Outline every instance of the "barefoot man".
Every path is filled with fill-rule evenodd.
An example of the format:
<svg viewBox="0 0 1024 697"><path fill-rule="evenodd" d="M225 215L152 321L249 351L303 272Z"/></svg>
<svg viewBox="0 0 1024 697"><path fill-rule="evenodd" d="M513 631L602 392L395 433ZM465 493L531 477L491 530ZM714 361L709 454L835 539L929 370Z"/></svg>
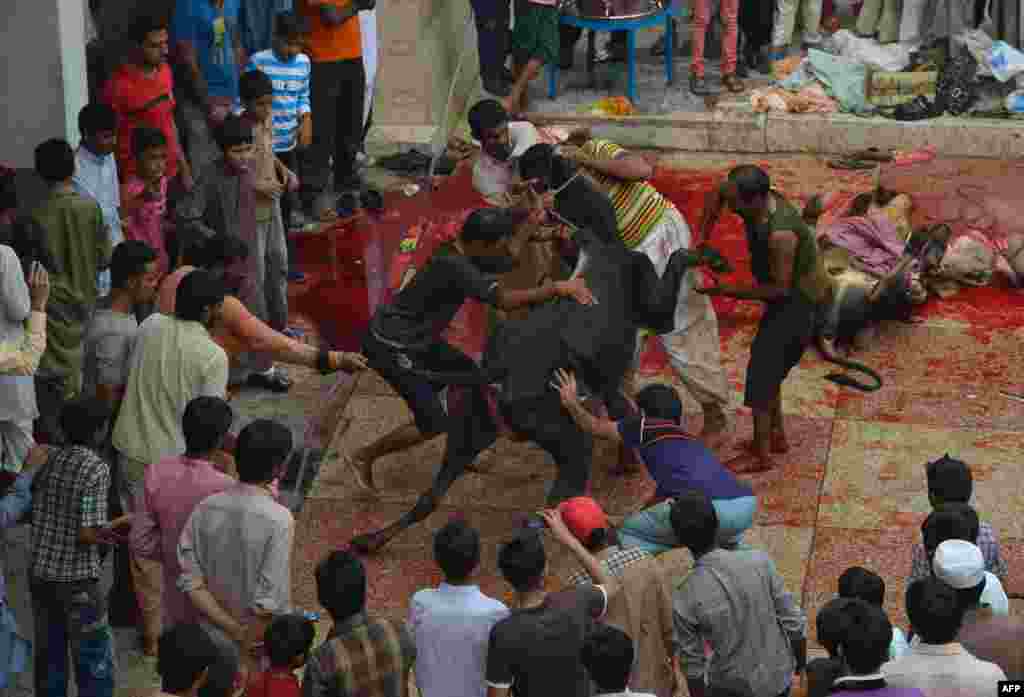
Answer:
<svg viewBox="0 0 1024 697"><path fill-rule="evenodd" d="M593 304L593 298L582 276L569 281L547 282L538 287L521 290L508 289L495 277L514 262L513 238L530 213L523 209L484 208L474 211L464 224L457 239L438 248L424 267L389 303L377 308L363 344L368 365L384 378L402 397L413 413L414 419L359 450L344 455L344 460L361 488L373 492L373 464L380 457L405 450L431 439L447 430L446 387L439 376L444 374L473 373L479 368L472 359L446 342L441 336L468 297L504 310L512 310L562 297L571 298L584 304ZM324 483L336 483L337 477L324 477Z"/></svg>
<svg viewBox="0 0 1024 697"><path fill-rule="evenodd" d="M781 386L791 369L798 364L811 338L816 304L823 298L823 285L815 237L797 209L771 188L769 176L757 166L745 165L732 170L724 184L710 195L702 225L704 239L708 239L723 207L729 207L744 220L755 285L751 287L715 285L697 290L703 294L762 301L765 307L753 344L746 374L745 403L754 413L754 439L748 453L726 464L735 472L765 471L773 466L772 454L789 450L782 417Z"/></svg>

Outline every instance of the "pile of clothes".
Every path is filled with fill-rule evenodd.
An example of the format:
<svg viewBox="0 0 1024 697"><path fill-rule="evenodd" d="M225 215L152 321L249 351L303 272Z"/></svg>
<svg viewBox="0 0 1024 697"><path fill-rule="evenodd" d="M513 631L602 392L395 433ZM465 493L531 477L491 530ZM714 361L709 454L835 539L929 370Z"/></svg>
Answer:
<svg viewBox="0 0 1024 697"><path fill-rule="evenodd" d="M993 41L983 30L968 30L954 37L952 54L948 55L943 42L933 45L922 45L917 42L881 43L846 30L831 33L818 49L811 49L806 57L774 65L775 81L773 86L754 90L750 102L757 112L826 113L837 111L862 115L881 115L900 120L913 121L937 117L947 113L953 115L1010 116L1024 112L1024 53L1001 41Z"/></svg>

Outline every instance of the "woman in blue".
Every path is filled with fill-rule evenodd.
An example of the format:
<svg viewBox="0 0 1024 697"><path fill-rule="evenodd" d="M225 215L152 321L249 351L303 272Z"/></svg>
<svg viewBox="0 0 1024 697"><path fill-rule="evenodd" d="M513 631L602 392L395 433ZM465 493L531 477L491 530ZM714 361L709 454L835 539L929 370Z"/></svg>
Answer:
<svg viewBox="0 0 1024 697"><path fill-rule="evenodd" d="M662 384L650 385L641 390L635 399L641 414L616 422L594 416L584 407L577 394L575 376L559 370L553 385L559 392L563 405L580 428L596 437L622 444L636 451L657 486L654 496L640 511L627 518L617 532L623 547L638 547L652 554L659 554L679 546L670 521L671 500L686 490L700 490L711 500L719 521L719 546L728 549L737 547L741 543L743 534L752 524L758 502L751 488L734 477L710 450L681 427L682 405L674 389Z"/></svg>

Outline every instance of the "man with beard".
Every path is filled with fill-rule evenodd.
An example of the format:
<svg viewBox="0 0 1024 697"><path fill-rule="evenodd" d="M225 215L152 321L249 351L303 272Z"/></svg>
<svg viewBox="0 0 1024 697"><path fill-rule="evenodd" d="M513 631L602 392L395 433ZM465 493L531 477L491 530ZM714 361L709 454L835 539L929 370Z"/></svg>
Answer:
<svg viewBox="0 0 1024 697"><path fill-rule="evenodd" d="M733 169L725 182L706 204L702 239L708 239L724 205L730 208L744 220L755 285L748 287L717 285L698 289L698 293L764 302L765 308L751 350L745 385L745 405L752 409L754 420L754 438L748 453L727 464L734 472L757 472L773 468L772 453L786 453L789 448L783 425L780 387L791 370L798 364L812 336L816 307L830 287L820 262L815 237L798 210L780 194L772 190L769 176L757 166L743 165Z"/></svg>
<svg viewBox="0 0 1024 697"><path fill-rule="evenodd" d="M476 191L491 203L498 205L507 205L511 200L505 195L513 193L516 176L518 158L531 147L540 142L540 135L532 123L525 121L510 122L509 115L499 101L488 99L476 103L470 110L467 117L473 138L480 143L481 149L473 168L473 184Z"/></svg>
<svg viewBox="0 0 1024 697"><path fill-rule="evenodd" d="M442 339L442 334L466 300L472 298L504 310L511 310L566 296L588 306L594 301L583 278L566 281L547 281L543 285L523 290L512 290L494 276L510 269L516 256L511 246L519 227L536 216L533 212L527 217L521 209L484 208L474 211L468 218L454 241L440 246L425 265L389 304L379 307L371 321L362 349L369 365L402 396L413 413L415 421L401 426L360 450L345 455L344 461L363 490L373 490L373 463L381 457L408 449L445 432L447 424L446 386L440 379L440 374L472 374L478 370L477 363Z"/></svg>

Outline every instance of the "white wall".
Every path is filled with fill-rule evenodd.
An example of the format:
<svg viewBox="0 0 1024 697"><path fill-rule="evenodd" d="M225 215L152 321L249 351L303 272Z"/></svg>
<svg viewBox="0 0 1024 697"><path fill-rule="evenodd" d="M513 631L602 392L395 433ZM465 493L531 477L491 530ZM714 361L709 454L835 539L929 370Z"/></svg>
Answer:
<svg viewBox="0 0 1024 697"><path fill-rule="evenodd" d="M87 82L84 46L84 12L82 0L0 0L3 7L3 20L0 24L0 104L5 119L0 132L0 160L21 168L31 168L34 147L47 138L64 137L74 144L77 140L77 112L87 102Z"/></svg>

